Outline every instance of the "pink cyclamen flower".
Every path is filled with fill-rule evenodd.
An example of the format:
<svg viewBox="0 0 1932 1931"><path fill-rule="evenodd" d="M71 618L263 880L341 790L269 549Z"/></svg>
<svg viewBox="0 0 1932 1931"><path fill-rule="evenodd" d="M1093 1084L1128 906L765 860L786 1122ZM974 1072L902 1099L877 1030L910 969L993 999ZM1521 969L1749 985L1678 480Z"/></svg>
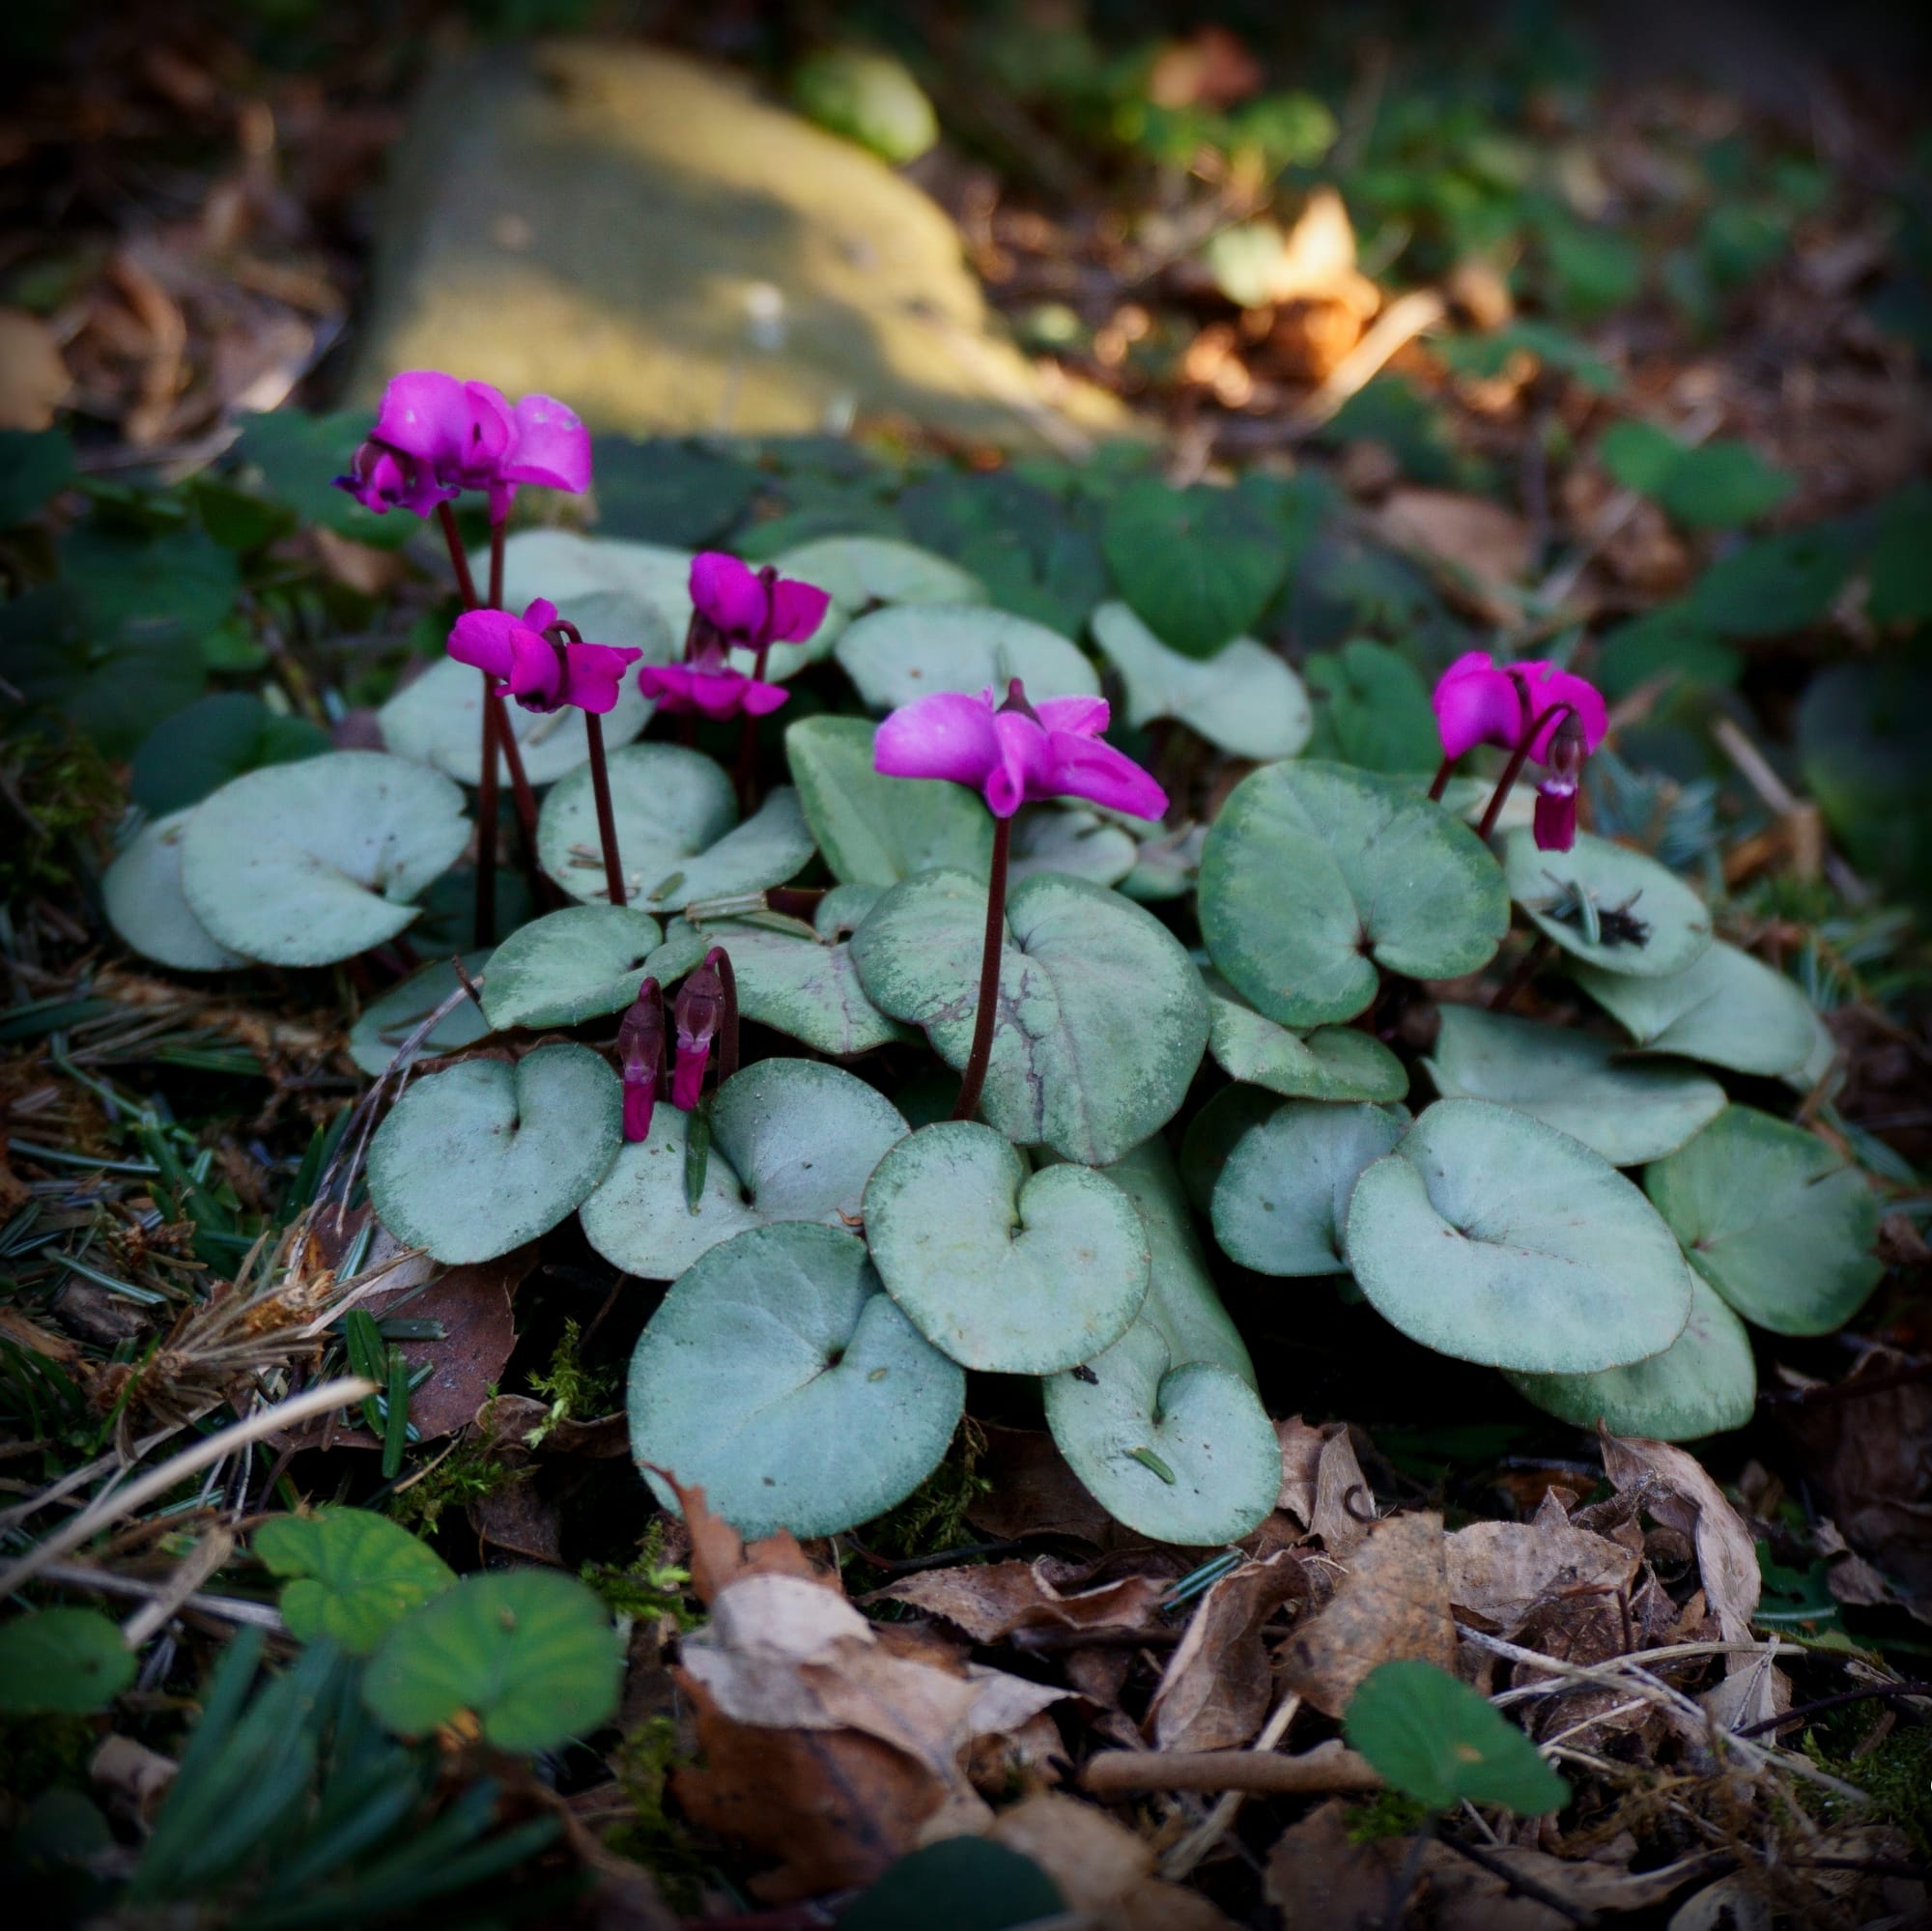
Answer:
<svg viewBox="0 0 1932 1931"><path fill-rule="evenodd" d="M940 693L915 700L887 716L874 734L874 768L884 775L946 780L979 789L997 817L1009 818L1024 802L1072 796L1137 817L1158 820L1167 811L1167 795L1151 775L1100 737L1111 718L1108 703L1099 697L1062 696L1028 703L1019 679L1012 679L1005 705L997 705L990 688L979 694Z"/></svg>
<svg viewBox="0 0 1932 1931"><path fill-rule="evenodd" d="M708 551L694 557L689 578L690 595L697 616L729 643L760 653L776 642L805 641L820 627L830 603L829 592L798 580L781 578L771 565L755 571L736 557Z"/></svg>
<svg viewBox="0 0 1932 1931"><path fill-rule="evenodd" d="M370 437L356 449L349 473L334 480L371 511L404 508L424 517L467 489L486 491L493 524L505 519L517 485L527 481L580 494L589 484L589 437L576 414L552 397L532 394L512 407L499 390L485 382L465 382L439 371L409 371L394 377L385 388Z"/></svg>
<svg viewBox="0 0 1932 1931"><path fill-rule="evenodd" d="M1578 718L1590 752L1600 745L1607 726L1606 709L1601 694L1587 680L1540 659L1499 667L1488 652L1472 651L1458 658L1437 681L1433 697L1444 757L1454 760L1483 742L1507 751L1517 750L1528 723L1537 726L1528 754L1542 763L1565 705Z"/></svg>
<svg viewBox="0 0 1932 1931"><path fill-rule="evenodd" d="M1575 710L1566 713L1555 726L1548 741L1545 775L1539 782L1533 819L1534 841L1540 850L1563 852L1573 848L1577 830L1577 794L1580 772L1587 753L1587 729Z"/></svg>
<svg viewBox="0 0 1932 1931"><path fill-rule="evenodd" d="M789 693L781 686L763 681L730 667L723 639L713 636L706 638L690 660L678 665L640 667L638 684L643 695L670 714L695 713L716 721L745 714L755 717L769 714L787 702Z"/></svg>
<svg viewBox="0 0 1932 1931"><path fill-rule="evenodd" d="M483 670L528 711L553 712L567 704L601 715L614 707L625 671L642 655L639 649L581 641L572 626L560 623L554 604L539 598L526 607L521 620L502 611L479 610L463 613L450 633L447 645L450 657Z"/></svg>
<svg viewBox="0 0 1932 1931"><path fill-rule="evenodd" d="M725 998L723 976L708 954L706 960L687 977L675 1000L672 1014L676 1036L671 1096L674 1106L688 1112L697 1105L714 1038L725 1017Z"/></svg>
<svg viewBox="0 0 1932 1931"><path fill-rule="evenodd" d="M624 1140L639 1143L647 1139L662 1078L666 1039L666 1018L663 995L657 979L647 977L641 982L636 999L620 1023L617 1045L622 1081Z"/></svg>

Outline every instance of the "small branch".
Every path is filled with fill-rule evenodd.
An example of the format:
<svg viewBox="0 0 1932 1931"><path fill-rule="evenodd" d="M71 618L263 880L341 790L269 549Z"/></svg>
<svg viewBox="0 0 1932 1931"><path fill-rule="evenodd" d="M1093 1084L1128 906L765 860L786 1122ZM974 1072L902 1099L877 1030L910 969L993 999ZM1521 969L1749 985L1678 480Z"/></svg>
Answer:
<svg viewBox="0 0 1932 1931"><path fill-rule="evenodd" d="M1090 1758L1081 1771L1082 1786L1097 1795L1177 1790L1277 1795L1377 1791L1384 1787L1382 1778L1361 1755L1340 1745L1327 1744L1296 1756L1242 1749L1185 1752L1109 1750Z"/></svg>
<svg viewBox="0 0 1932 1931"><path fill-rule="evenodd" d="M123 1641L129 1650L138 1650L177 1613L184 1604L232 1557L236 1538L226 1527L216 1526L204 1535L167 1581L157 1587L156 1595L122 1625Z"/></svg>
<svg viewBox="0 0 1932 1931"><path fill-rule="evenodd" d="M1438 1835L1436 1841L1503 1882L1511 1890L1545 1906L1580 1927L1593 1927L1602 1921L1597 1912L1572 1902L1550 1888L1521 1872L1502 1858L1485 1849L1447 1835Z"/></svg>
<svg viewBox="0 0 1932 1931"><path fill-rule="evenodd" d="M136 1600L159 1598L170 1585L119 1576L85 1564L54 1562L43 1566L40 1580L50 1586L83 1590L103 1596ZM176 1605L176 1610L186 1610L236 1625L250 1625L283 1634L286 1627L277 1609L271 1604L192 1591Z"/></svg>
<svg viewBox="0 0 1932 1931"><path fill-rule="evenodd" d="M1932 1698L1932 1682L1902 1682L1867 1686L1796 1706L1779 1715L1762 1720L1732 1733L1738 1737L1750 1738L1806 1720L1813 1715L1861 1701L1896 1697Z"/></svg>

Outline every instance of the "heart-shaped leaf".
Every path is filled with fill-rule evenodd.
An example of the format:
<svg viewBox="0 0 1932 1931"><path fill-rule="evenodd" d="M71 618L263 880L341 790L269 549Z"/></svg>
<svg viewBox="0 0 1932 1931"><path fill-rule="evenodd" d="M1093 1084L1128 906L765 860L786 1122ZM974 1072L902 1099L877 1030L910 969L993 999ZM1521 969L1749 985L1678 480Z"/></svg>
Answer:
<svg viewBox="0 0 1932 1931"><path fill-rule="evenodd" d="M1138 846L1133 870L1119 883L1121 892L1140 902L1157 902L1184 895L1194 889L1206 838L1206 828L1197 824L1144 839Z"/></svg>
<svg viewBox="0 0 1932 1931"><path fill-rule="evenodd" d="M1430 771L1440 753L1437 729L1427 688L1410 662L1391 646L1354 638L1334 652L1312 655L1302 667L1314 701L1315 728L1309 747L1313 754L1379 773L1417 773Z"/></svg>
<svg viewBox="0 0 1932 1931"><path fill-rule="evenodd" d="M1399 1109L1285 1099L1239 1135L1227 1153L1211 1195L1210 1217L1216 1240L1232 1260L1258 1272L1283 1277L1329 1275L1346 1270L1343 1249L1350 1201L1361 1173L1398 1145L1408 1122Z"/></svg>
<svg viewBox="0 0 1932 1931"><path fill-rule="evenodd" d="M84 1715L103 1708L133 1682L138 1661L113 1622L94 1609L53 1606L15 1616L0 1628L0 1714Z"/></svg>
<svg viewBox="0 0 1932 1931"><path fill-rule="evenodd" d="M1425 1062L1442 1097L1485 1099L1515 1108L1578 1140L1620 1168L1643 1164L1682 1146L1721 1112L1727 1100L1719 1083L1687 1069L1619 1060L1608 1042L1579 1032L1466 1007L1443 1005L1435 1054ZM1653 984L1657 982L1623 979L1617 984Z"/></svg>
<svg viewBox="0 0 1932 1931"><path fill-rule="evenodd" d="M492 1259L544 1234L580 1206L608 1172L621 1143L621 1090L616 1075L598 1055L576 1043L552 1043L513 1063L494 1058L466 1061L413 1084L374 1135L368 1160L369 1196L384 1227L398 1239L453 1265Z"/></svg>
<svg viewBox="0 0 1932 1931"><path fill-rule="evenodd" d="M460 856L469 832L459 788L446 778L403 758L363 752L336 752L303 761L258 769L223 786L195 809L182 840L182 883L190 909L217 943L263 963L314 967L352 956L393 938L416 918L418 895Z"/></svg>
<svg viewBox="0 0 1932 1931"><path fill-rule="evenodd" d="M802 1537L832 1534L864 1522L908 1495L941 1461L963 1412L964 1374L923 1337L880 1286L860 1238L830 1227L790 1224L750 1230L711 1250L674 1283L639 1339L630 1373L629 1405L634 1452L639 1463L669 1469L685 1487L702 1486L709 1506L749 1539L785 1528ZM651 1484L666 1507L676 1506L671 1491L653 1474Z"/></svg>
<svg viewBox="0 0 1932 1931"><path fill-rule="evenodd" d="M1492 957L1509 924L1507 895L1496 864L1471 830L1400 783L1327 763L1271 764L1248 776L1232 794L1207 838L1198 899L1203 933L1217 969L1260 1012L1299 1028L1350 1018L1370 1005L1380 983L1378 968L1418 979L1453 978L1477 970Z"/></svg>
<svg viewBox="0 0 1932 1931"><path fill-rule="evenodd" d="M1666 978L1640 978L1581 965L1572 970L1579 983L1639 1044L1655 1052L1676 1054L1746 1073L1776 1077L1796 1074L1811 1057L1819 1029L1816 1014L1804 996L1786 977L1729 944L1717 942L1685 969Z"/></svg>
<svg viewBox="0 0 1932 1931"><path fill-rule="evenodd" d="M1179 1168L1185 1193L1202 1214L1211 1216L1212 1196L1230 1156L1249 1132L1270 1118L1281 1101L1273 1093L1255 1086L1237 1084L1224 1088L1193 1116L1182 1139Z"/></svg>
<svg viewBox="0 0 1932 1931"><path fill-rule="evenodd" d="M1594 1431L1600 1424L1613 1434L1674 1441L1695 1439L1747 1425L1754 1411L1757 1382L1751 1344L1745 1325L1702 1277L1693 1274L1691 1311L1684 1332L1663 1351L1627 1366L1580 1376L1510 1374L1507 1378L1532 1404L1577 1427Z"/></svg>
<svg viewBox="0 0 1932 1931"><path fill-rule="evenodd" d="M858 619L839 639L835 654L870 709L886 711L936 692L1004 691L1009 678L1022 678L1030 697L1098 694L1098 679L1091 663L1072 642L1040 625L1005 612L974 606L894 607Z"/></svg>
<svg viewBox="0 0 1932 1931"><path fill-rule="evenodd" d="M1250 1385L1256 1385L1250 1353L1212 1285L1208 1258L1190 1212L1174 1158L1161 1135L1154 1135L1115 1164L1093 1170L1119 1187L1137 1207L1151 1262L1149 1292L1140 1317L1159 1330L1175 1365L1204 1360L1225 1368Z"/></svg>
<svg viewBox="0 0 1932 1931"><path fill-rule="evenodd" d="M277 1515L264 1522L254 1537L255 1552L275 1576L286 1578L279 1606L292 1633L304 1642L328 1639L353 1656L368 1656L399 1619L457 1583L454 1572L424 1542L383 1516L355 1508L327 1504L312 1515Z"/></svg>
<svg viewBox="0 0 1932 1931"><path fill-rule="evenodd" d="M479 671L445 655L395 693L377 712L384 745L391 752L435 768L471 787L480 781L483 678ZM533 785L544 786L585 765L589 752L582 712L571 705L550 713L534 712L506 697L503 712L517 740L526 775ZM629 745L643 729L655 710L631 675L622 680L616 704L601 720L607 751ZM648 642L644 662L666 662L670 652L654 612L642 612L648 623L600 624L583 632L595 641L622 644Z"/></svg>
<svg viewBox="0 0 1932 1931"><path fill-rule="evenodd" d="M1781 1334L1809 1335L1833 1331L1854 1316L1882 1277L1883 1267L1872 1252L1880 1217L1879 1201L1863 1178L1815 1136L1754 1109L1732 1105L1685 1148L1646 1171L1645 1188L1695 1268L1739 1314L1758 1325Z"/></svg>
<svg viewBox="0 0 1932 1931"><path fill-rule="evenodd" d="M269 765L309 758L331 749L327 733L307 719L277 714L252 694L226 692L210 695L161 722L143 742L133 760L129 790L134 802L156 816L189 807L233 778Z"/></svg>
<svg viewBox="0 0 1932 1931"><path fill-rule="evenodd" d="M1055 1164L1030 1176L1024 1158L998 1133L976 1122L948 1121L924 1127L899 1143L880 1160L866 1190L863 1215L873 1264L889 1292L929 1341L964 1367L997 1373L1046 1375L1074 1366L1113 1345L1132 1323L1149 1292L1150 1253L1139 1216L1122 1191L1083 1167Z"/></svg>
<svg viewBox="0 0 1932 1931"><path fill-rule="evenodd" d="M523 1569L469 1576L393 1626L363 1676L363 1700L379 1720L402 1736L423 1736L467 1715L475 1719L484 1741L501 1750L545 1750L600 1727L617 1709L622 1649L600 1601L577 1578L550 1570Z"/></svg>
<svg viewBox="0 0 1932 1931"><path fill-rule="evenodd" d="M1557 1811L1569 1801L1569 1787L1522 1732L1509 1722L1483 1696L1435 1664L1416 1658L1380 1662L1361 1683L1348 1708L1344 1725L1348 1741L1392 1785L1435 1811L1449 1811L1463 1802L1499 1806L1526 1817Z"/></svg>
<svg viewBox="0 0 1932 1931"><path fill-rule="evenodd" d="M1510 832L1503 847L1509 893L1548 938L1576 957L1607 973L1655 979L1683 972L1712 945L1711 914L1695 894L1655 860L1584 832L1577 834L1574 848L1565 854L1540 851L1529 829ZM1591 935L1591 907L1594 911L1596 937Z"/></svg>
<svg viewBox="0 0 1932 1931"><path fill-rule="evenodd" d="M921 870L948 866L982 877L989 871L994 822L979 798L963 786L882 776L872 768L874 725L861 719L820 716L798 720L785 732L786 756L808 825L834 876L841 882L890 886Z"/></svg>
<svg viewBox="0 0 1932 1931"><path fill-rule="evenodd" d="M673 1279L714 1246L747 1229L783 1222L814 1221L838 1227L856 1219L867 1180L883 1156L909 1129L896 1109L871 1087L838 1068L799 1060L767 1059L739 1072L719 1089L711 1106L711 1138L703 1191L694 1213L687 1194L686 1160L690 1116L663 1103L655 1109L649 1138L625 1144L608 1177L584 1203L581 1214L586 1236L603 1256L624 1271L647 1279Z"/></svg>
<svg viewBox="0 0 1932 1931"><path fill-rule="evenodd" d="M1372 1035L1354 1028L1330 1026L1300 1036L1257 1012L1215 977L1208 978L1209 1054L1229 1076L1286 1096L1329 1101L1389 1102L1406 1097L1408 1073L1395 1054Z"/></svg>
<svg viewBox="0 0 1932 1931"><path fill-rule="evenodd" d="M378 1078L390 1070L406 1041L425 1020L462 987L453 960L444 957L423 966L365 1007L350 1032L350 1058L364 1072ZM492 1027L467 992L403 1063L453 1053L486 1036ZM462 967L474 982L483 977L493 954L486 949L462 955Z"/></svg>
<svg viewBox="0 0 1932 1931"><path fill-rule="evenodd" d="M1667 1349L1687 1323L1691 1281L1667 1228L1637 1188L1597 1152L1523 1113L1479 1100L1446 1099L1426 1109L1395 1150L1363 1172L1348 1207L1347 1262L1370 1301L1404 1334L1447 1355L1526 1372L1578 1374L1625 1365Z"/></svg>
<svg viewBox="0 0 1932 1931"><path fill-rule="evenodd" d="M1014 821L1009 876L1009 884L1043 871L1081 878L1103 888L1121 882L1133 868L1139 852L1134 837L1122 827L1089 809L1041 805L1025 809Z"/></svg>
<svg viewBox="0 0 1932 1931"><path fill-rule="evenodd" d="M1205 1360L1173 1366L1167 1342L1156 1322L1143 1319L1110 1349L1081 1369L1050 1377L1043 1386L1045 1413L1054 1440L1083 1485L1124 1526L1156 1541L1208 1547L1247 1536L1273 1509L1281 1487L1281 1451L1274 1428L1253 1388L1229 1368Z"/></svg>
<svg viewBox="0 0 1932 1931"><path fill-rule="evenodd" d="M989 1838L962 1834L928 1843L897 1860L874 1885L839 1915L840 1931L905 1931L913 1925L925 1931L1007 1931L1065 1915L1066 1903L1051 1879L1030 1859Z"/></svg>
<svg viewBox="0 0 1932 1931"><path fill-rule="evenodd" d="M1127 486L1110 504L1102 543L1116 582L1128 605L1167 645L1193 658L1209 657L1227 641L1253 628L1287 574L1288 557L1277 532L1242 492L1204 485L1178 490L1152 478Z"/></svg>
<svg viewBox="0 0 1932 1931"><path fill-rule="evenodd" d="M1120 1157L1162 1125L1179 1108L1206 1045L1207 1011L1198 973L1173 936L1149 914L1109 891L1055 874L1040 874L1020 883L1008 898L998 1013L981 1106L986 1121L1018 1144L1047 1144L1070 1159L1096 1165ZM852 938L853 955L867 993L884 1012L923 1027L941 1057L957 1070L966 1065L975 1022L986 903L984 885L961 872L938 871L920 875L889 890Z"/></svg>
<svg viewBox="0 0 1932 1931"><path fill-rule="evenodd" d="M984 589L974 577L941 555L898 539L869 535L821 537L788 549L774 560L781 574L818 585L848 611L861 611L875 604L921 606L977 605L984 602Z"/></svg>
<svg viewBox="0 0 1932 1931"><path fill-rule="evenodd" d="M1178 719L1218 748L1239 757L1264 761L1293 756L1306 746L1314 725L1307 691L1283 659L1252 638L1236 638L1206 662L1167 648L1124 602L1102 605L1091 618L1094 640L1120 672L1125 690L1128 723L1136 726L1163 718Z"/></svg>
<svg viewBox="0 0 1932 1931"><path fill-rule="evenodd" d="M202 972L231 970L248 963L244 956L217 943L188 906L182 883L182 844L194 809L190 807L146 824L108 867L101 884L104 911L116 933L136 951L175 970Z"/></svg>
<svg viewBox="0 0 1932 1931"><path fill-rule="evenodd" d="M752 818L734 826L736 804L730 780L721 767L693 749L653 743L627 747L608 759L616 838L628 895L643 907L681 906L697 900L763 890L787 880L809 861L814 848L794 789L780 786ZM606 896L602 849L588 767L568 774L545 797L539 819L539 857L545 870L575 898L593 902Z"/></svg>
<svg viewBox="0 0 1932 1931"><path fill-rule="evenodd" d="M668 927L664 946L646 961L645 970L668 985L696 965L713 944L724 946L733 965L741 1013L746 1019L782 1033L824 1054L843 1058L917 1037L915 1032L883 1014L865 994L848 944L834 936L840 928L837 901L841 893L872 893L874 888L843 887L821 899L815 919L821 937L755 924L744 919L709 921L699 929L679 919Z"/></svg>
<svg viewBox="0 0 1932 1931"><path fill-rule="evenodd" d="M605 904L568 907L536 920L515 931L494 951L484 990L484 1008L494 1030L562 1028L627 1008L636 998L648 957L663 941L658 922L637 908Z"/></svg>

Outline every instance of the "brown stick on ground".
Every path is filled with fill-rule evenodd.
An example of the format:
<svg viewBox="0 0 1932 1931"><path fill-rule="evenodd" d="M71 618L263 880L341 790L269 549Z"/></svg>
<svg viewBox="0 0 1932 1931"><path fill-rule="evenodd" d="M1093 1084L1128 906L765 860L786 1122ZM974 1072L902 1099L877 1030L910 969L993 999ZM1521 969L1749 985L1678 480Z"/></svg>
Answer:
<svg viewBox="0 0 1932 1931"><path fill-rule="evenodd" d="M1265 1794L1375 1791L1383 1788L1382 1778L1360 1754L1332 1742L1296 1755L1233 1750L1183 1752L1111 1750L1094 1756L1083 1767L1081 1783L1094 1794L1126 1794L1152 1790L1231 1791Z"/></svg>

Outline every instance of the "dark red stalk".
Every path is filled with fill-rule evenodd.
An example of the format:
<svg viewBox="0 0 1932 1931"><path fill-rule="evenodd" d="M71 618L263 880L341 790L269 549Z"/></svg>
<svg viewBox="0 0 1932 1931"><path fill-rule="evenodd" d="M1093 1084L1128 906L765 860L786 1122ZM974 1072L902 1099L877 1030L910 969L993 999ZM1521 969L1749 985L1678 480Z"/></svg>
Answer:
<svg viewBox="0 0 1932 1931"><path fill-rule="evenodd" d="M1478 837L1487 840L1492 834L1506 798L1516 782L1529 755L1532 744L1545 725L1573 711L1574 707L1566 703L1557 703L1528 722L1490 801L1478 830Z"/></svg>
<svg viewBox="0 0 1932 1931"><path fill-rule="evenodd" d="M1000 982L1000 969L1005 934L1005 902L1012 819L996 817L979 999L973 1039L958 1096L951 1118L970 1121L978 1110L990 1057Z"/></svg>
<svg viewBox="0 0 1932 1931"><path fill-rule="evenodd" d="M492 699L488 674L484 674L485 699L482 716L481 766L477 803L478 824L473 935L477 948L494 945L496 938L496 884L498 822L498 786L496 723L498 706Z"/></svg>
<svg viewBox="0 0 1932 1931"><path fill-rule="evenodd" d="M503 609L503 590L505 525L502 522L493 522L491 525L489 580L489 608Z"/></svg>
<svg viewBox="0 0 1932 1931"><path fill-rule="evenodd" d="M1453 770L1455 759L1445 755L1440 762L1428 795L1432 801L1440 802Z"/></svg>
<svg viewBox="0 0 1932 1931"><path fill-rule="evenodd" d="M627 903L610 790L601 719L597 714L585 711L584 718L591 779L610 903L621 907Z"/></svg>
<svg viewBox="0 0 1932 1931"><path fill-rule="evenodd" d="M437 514L449 554L461 601L466 611L480 608L474 582L449 501L441 501L437 506Z"/></svg>
<svg viewBox="0 0 1932 1931"><path fill-rule="evenodd" d="M755 761L757 720L747 708L741 715L741 729L734 780L741 814L749 814L755 806L756 772ZM769 650L769 643L760 643L755 652L753 678L757 681L763 681Z"/></svg>
<svg viewBox="0 0 1932 1931"><path fill-rule="evenodd" d="M739 1008L734 970L727 953L723 947L713 947L707 955L705 963L714 967L718 974L722 989L722 1014L718 1035L719 1060L719 1082L721 1086L738 1071L740 1055L739 1038Z"/></svg>

